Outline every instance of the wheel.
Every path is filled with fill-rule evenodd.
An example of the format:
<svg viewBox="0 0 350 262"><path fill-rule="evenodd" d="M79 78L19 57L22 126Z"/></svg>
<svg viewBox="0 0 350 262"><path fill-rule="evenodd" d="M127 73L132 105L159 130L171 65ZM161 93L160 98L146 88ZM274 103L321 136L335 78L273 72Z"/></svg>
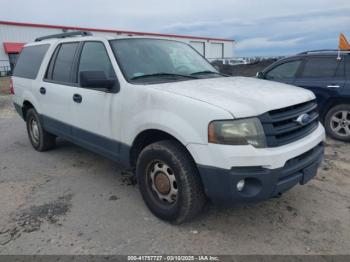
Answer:
<svg viewBox="0 0 350 262"><path fill-rule="evenodd" d="M31 108L27 111L26 116L26 123L29 139L34 149L41 152L44 151L48 150L54 147L55 143L55 139L56 137L52 134L44 130L40 121L39 115L38 114L34 108Z"/></svg>
<svg viewBox="0 0 350 262"><path fill-rule="evenodd" d="M346 104L342 104L334 107L329 110L325 118L325 127L328 135L335 139L341 140L344 141L350 141L350 105Z"/></svg>
<svg viewBox="0 0 350 262"><path fill-rule="evenodd" d="M136 173L140 191L146 204L153 214L162 219L178 224L189 220L197 215L202 209L206 202L206 199L198 172L193 161L183 146L173 141L165 140L151 144L143 149L137 161Z"/></svg>

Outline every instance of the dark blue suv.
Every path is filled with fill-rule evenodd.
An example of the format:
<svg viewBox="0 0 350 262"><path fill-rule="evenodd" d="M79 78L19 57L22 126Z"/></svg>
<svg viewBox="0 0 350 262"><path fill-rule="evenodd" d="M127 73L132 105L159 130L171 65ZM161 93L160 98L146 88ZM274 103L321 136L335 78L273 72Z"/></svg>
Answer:
<svg viewBox="0 0 350 262"><path fill-rule="evenodd" d="M315 50L301 53L297 55L282 59L265 68L262 72L257 73L258 78L281 82L294 85L308 89L314 92L317 98L321 122L324 124L327 134L336 139L344 141L350 141L350 51L326 50Z"/></svg>

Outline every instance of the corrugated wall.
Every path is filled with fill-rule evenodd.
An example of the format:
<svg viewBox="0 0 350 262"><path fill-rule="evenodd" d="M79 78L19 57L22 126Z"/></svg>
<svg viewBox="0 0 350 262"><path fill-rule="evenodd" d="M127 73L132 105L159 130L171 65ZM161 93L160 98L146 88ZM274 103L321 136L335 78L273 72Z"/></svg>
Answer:
<svg viewBox="0 0 350 262"><path fill-rule="evenodd" d="M0 24L0 66L9 66L8 57L4 50L3 43L6 42L20 42L25 43L32 42L36 38L42 36L53 34L62 33L64 30L53 28L36 27L20 26L8 25L4 24ZM224 57L233 57L234 42L224 41L221 42L219 41L204 40L188 38L165 37L152 37L154 38L158 38L171 39L184 42L190 44L193 42L197 44L197 50L199 43L203 43L205 52L204 56L210 59L221 58L223 57L216 57L219 53L217 49L218 47L217 43L222 44L223 49L222 53ZM112 32L96 32L92 31L93 34L97 36L110 36L118 38L119 37L125 37L125 35ZM147 37L151 37L153 36L144 36Z"/></svg>

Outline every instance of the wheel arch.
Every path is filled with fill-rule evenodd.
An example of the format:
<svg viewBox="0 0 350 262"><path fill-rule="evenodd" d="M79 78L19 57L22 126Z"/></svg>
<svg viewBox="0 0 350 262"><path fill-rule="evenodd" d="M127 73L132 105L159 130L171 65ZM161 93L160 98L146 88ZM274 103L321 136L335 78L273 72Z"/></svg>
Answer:
<svg viewBox="0 0 350 262"><path fill-rule="evenodd" d="M338 97L330 100L320 111L320 119L322 123L324 123L326 119L325 119L328 112L334 107L342 104L346 104L350 105L350 97Z"/></svg>
<svg viewBox="0 0 350 262"><path fill-rule="evenodd" d="M183 143L177 138L173 135L166 132L162 130L156 129L147 129L142 131L141 131L135 138L130 149L129 154L130 165L131 167L135 167L139 155L144 148L149 145L156 142L164 140L170 140L182 146L185 151L186 151L193 161L194 163L194 160L191 154Z"/></svg>
<svg viewBox="0 0 350 262"><path fill-rule="evenodd" d="M24 120L26 120L26 116L28 111L30 108L34 108L35 109L34 105L28 100L24 100L23 102L22 109L22 115Z"/></svg>

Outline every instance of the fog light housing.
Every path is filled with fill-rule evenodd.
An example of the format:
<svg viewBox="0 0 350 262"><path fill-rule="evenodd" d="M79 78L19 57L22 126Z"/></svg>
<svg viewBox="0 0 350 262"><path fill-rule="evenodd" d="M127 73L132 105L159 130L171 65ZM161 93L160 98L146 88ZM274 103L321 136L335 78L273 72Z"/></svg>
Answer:
<svg viewBox="0 0 350 262"><path fill-rule="evenodd" d="M245 185L245 180L243 179L239 181L238 182L236 186L238 191L241 192L243 189Z"/></svg>

